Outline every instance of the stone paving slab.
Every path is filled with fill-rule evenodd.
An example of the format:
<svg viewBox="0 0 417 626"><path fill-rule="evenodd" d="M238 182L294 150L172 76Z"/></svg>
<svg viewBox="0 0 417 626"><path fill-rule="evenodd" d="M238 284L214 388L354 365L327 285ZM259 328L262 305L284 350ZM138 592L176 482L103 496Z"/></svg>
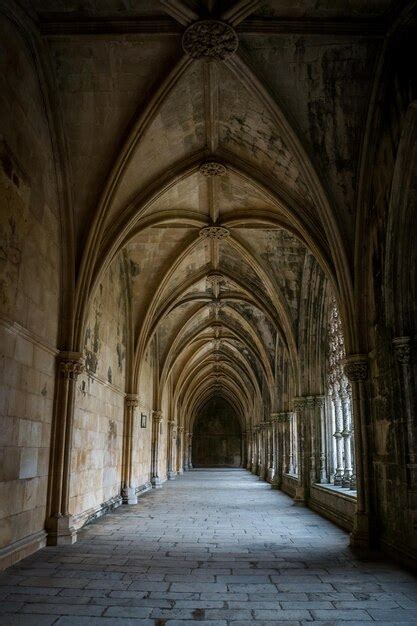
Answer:
<svg viewBox="0 0 417 626"><path fill-rule="evenodd" d="M29 557L0 575L0 626L193 626L258 626L263 625L306 626L315 622L322 626L417 625L417 578L386 560L358 560L348 547L348 534L309 510L294 506L292 500L244 470L191 471L159 490L144 495L138 505L121 507L83 529L75 545L46 548Z"/></svg>

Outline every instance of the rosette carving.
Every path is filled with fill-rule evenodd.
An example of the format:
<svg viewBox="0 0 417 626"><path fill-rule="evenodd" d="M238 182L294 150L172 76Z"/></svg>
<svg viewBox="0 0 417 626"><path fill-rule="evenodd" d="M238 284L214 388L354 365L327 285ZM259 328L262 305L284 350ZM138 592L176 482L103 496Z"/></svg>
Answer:
<svg viewBox="0 0 417 626"><path fill-rule="evenodd" d="M228 229L221 226L208 226L201 229L199 233L199 237L206 239L221 240L225 239L229 237L230 233Z"/></svg>
<svg viewBox="0 0 417 626"><path fill-rule="evenodd" d="M236 52L238 45L238 38L234 29L228 24L224 22L216 20L203 20L192 23L185 31L182 40L182 45L185 52L191 57L195 59L204 59L210 61L221 61L226 59Z"/></svg>
<svg viewBox="0 0 417 626"><path fill-rule="evenodd" d="M215 161L207 161L200 166L199 170L202 175L206 177L213 177L218 176L220 177L225 175L227 170L226 166L219 162Z"/></svg>

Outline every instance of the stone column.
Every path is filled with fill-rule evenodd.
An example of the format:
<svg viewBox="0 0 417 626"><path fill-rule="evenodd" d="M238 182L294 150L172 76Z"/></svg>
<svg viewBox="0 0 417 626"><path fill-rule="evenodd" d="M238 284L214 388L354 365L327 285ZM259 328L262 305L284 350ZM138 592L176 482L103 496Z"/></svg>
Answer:
<svg viewBox="0 0 417 626"><path fill-rule="evenodd" d="M351 439L352 435L351 420L350 393L350 388L345 378L340 384L340 393L342 409L343 427L342 433L343 441L343 469L342 486L351 489L352 471L352 452Z"/></svg>
<svg viewBox="0 0 417 626"><path fill-rule="evenodd" d="M152 464L151 475L152 473L151 481L153 488L162 488L162 483L161 479L159 476L159 458L160 430L162 419L162 412L158 410L154 410L152 414Z"/></svg>
<svg viewBox="0 0 417 626"><path fill-rule="evenodd" d="M281 454L279 448L279 439L278 435L279 425L279 413L271 413L272 445L272 454L273 474L271 484L272 488L280 489L281 483L281 474L279 464L280 464Z"/></svg>
<svg viewBox="0 0 417 626"><path fill-rule="evenodd" d="M168 469L167 476L168 480L174 480L176 475L175 466L175 459L176 437L176 424L175 420L168 420L168 426L167 443Z"/></svg>
<svg viewBox="0 0 417 626"><path fill-rule="evenodd" d="M275 452L274 435L273 437L274 429L274 422L271 418L267 423L267 429L268 449L267 472L266 480L270 483L272 483L274 477L275 471Z"/></svg>
<svg viewBox="0 0 417 626"><path fill-rule="evenodd" d="M294 500L295 504L306 505L308 498L310 471L309 473L310 460L308 434L308 414L311 402L310 397L296 397L293 402L294 411L297 413L297 423L298 445L297 455L298 459L298 484Z"/></svg>
<svg viewBox="0 0 417 626"><path fill-rule="evenodd" d="M250 427L247 431L247 452L246 465L246 469L250 470L252 465L253 445L253 432L251 428Z"/></svg>
<svg viewBox="0 0 417 626"><path fill-rule="evenodd" d="M73 520L69 508L70 478L75 394L77 378L84 368L82 354L78 352L61 352L57 357L57 372L55 398L55 405L51 444L51 460L50 483L48 497L48 512L46 527L48 534L47 541L48 545L73 544L76 540L76 532L73 526Z"/></svg>
<svg viewBox="0 0 417 626"><path fill-rule="evenodd" d="M329 478L327 474L327 437L325 413L326 405L325 396L317 396L316 398L318 418L319 450L319 475L318 479L320 483L325 484L329 483Z"/></svg>
<svg viewBox="0 0 417 626"><path fill-rule="evenodd" d="M190 432L188 432L187 435L187 469L193 469L192 460L192 440L193 434Z"/></svg>
<svg viewBox="0 0 417 626"><path fill-rule="evenodd" d="M184 471L184 448L183 443L184 433L184 429L183 425L178 427L177 446L177 474L181 475Z"/></svg>
<svg viewBox="0 0 417 626"><path fill-rule="evenodd" d="M398 368L398 376L402 407L402 412L404 416L406 437L406 447L407 481L409 489L409 495L410 505L414 510L417 506L417 424L413 409L413 393L410 364L411 360L411 354L410 337L402 336L393 339L393 345Z"/></svg>
<svg viewBox="0 0 417 626"><path fill-rule="evenodd" d="M332 436L335 438L336 458L336 466L334 476L334 486L342 486L344 466L343 465L343 439L342 435L343 427L343 422L342 405L339 390L339 382L336 382L333 386L331 395L334 409L335 423L335 430Z"/></svg>
<svg viewBox="0 0 417 626"><path fill-rule="evenodd" d="M134 418L135 410L139 404L139 396L135 394L126 394L125 399L124 428L124 463L124 486L122 491L123 503L126 504L137 504L138 499L136 492L136 487L133 483L132 474L132 452L133 438Z"/></svg>
<svg viewBox="0 0 417 626"><path fill-rule="evenodd" d="M252 458L251 469L252 473L257 474L259 461L259 457L258 453L259 447L259 428L258 426L254 426L252 430L253 435Z"/></svg>
<svg viewBox="0 0 417 626"><path fill-rule="evenodd" d="M366 382L368 378L368 357L364 354L355 354L345 358L344 363L344 372L351 385L352 391L352 410L355 438L356 463L357 505L353 530L351 534L351 546L361 548L368 548L370 544L371 503L370 494L370 470L367 437L367 401Z"/></svg>
<svg viewBox="0 0 417 626"><path fill-rule="evenodd" d="M258 458L259 456L258 473L259 479L262 480L265 478L266 467L265 466L266 462L265 458L265 423L261 422L259 425L258 437L259 439L259 449Z"/></svg>

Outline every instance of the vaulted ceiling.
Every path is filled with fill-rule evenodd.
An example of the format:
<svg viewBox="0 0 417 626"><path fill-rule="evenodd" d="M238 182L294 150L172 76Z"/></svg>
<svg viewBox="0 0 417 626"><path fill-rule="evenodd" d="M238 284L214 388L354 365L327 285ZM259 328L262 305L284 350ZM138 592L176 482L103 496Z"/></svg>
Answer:
<svg viewBox="0 0 417 626"><path fill-rule="evenodd" d="M254 410L253 398L261 399L269 410L276 408L277 367L282 356L297 370L300 297L306 255L313 254L336 291L349 290L358 166L374 68L383 37L397 4L388 0L350 0L234 1L124 0L120 1L34 0L26 4L39 24L51 60L70 170L80 285L89 298L112 260L123 253L130 273L137 376L150 341L157 338L161 385L171 379L175 398L186 411L195 411L213 395L223 395L241 415ZM186 53L182 34L193 22L215 18L232 25L238 37L238 50L222 60Z"/></svg>

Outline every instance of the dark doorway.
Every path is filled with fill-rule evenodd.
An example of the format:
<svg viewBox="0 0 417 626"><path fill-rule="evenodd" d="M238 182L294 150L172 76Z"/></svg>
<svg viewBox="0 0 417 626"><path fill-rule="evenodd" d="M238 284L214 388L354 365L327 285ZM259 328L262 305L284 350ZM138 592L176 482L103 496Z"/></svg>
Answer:
<svg viewBox="0 0 417 626"><path fill-rule="evenodd" d="M212 398L204 407L196 419L193 432L192 463L194 467L205 467L222 466L239 467L241 463L241 456L242 434L240 425L234 410L227 401L221 398Z"/></svg>

